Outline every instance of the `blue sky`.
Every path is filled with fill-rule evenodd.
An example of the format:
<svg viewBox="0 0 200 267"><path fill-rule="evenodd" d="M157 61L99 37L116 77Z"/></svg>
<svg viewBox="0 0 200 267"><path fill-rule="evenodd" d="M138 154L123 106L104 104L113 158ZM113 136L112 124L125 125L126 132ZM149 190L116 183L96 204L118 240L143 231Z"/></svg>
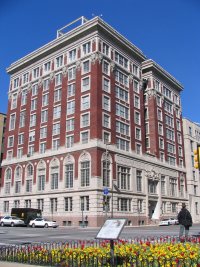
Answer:
<svg viewBox="0 0 200 267"><path fill-rule="evenodd" d="M56 31L70 22L81 16L84 16L90 19L94 16L102 15L103 19L143 51L146 56L154 60L183 84L184 90L181 95L182 99L183 116L195 122L200 122L200 113L198 109L200 102L200 84L197 82L200 77L200 0L135 0L76 0L72 1L68 0L1 0L0 3L0 104L0 112L6 113L8 97L7 93L9 85L9 77L6 73L6 69L10 64L43 45L56 38Z"/></svg>

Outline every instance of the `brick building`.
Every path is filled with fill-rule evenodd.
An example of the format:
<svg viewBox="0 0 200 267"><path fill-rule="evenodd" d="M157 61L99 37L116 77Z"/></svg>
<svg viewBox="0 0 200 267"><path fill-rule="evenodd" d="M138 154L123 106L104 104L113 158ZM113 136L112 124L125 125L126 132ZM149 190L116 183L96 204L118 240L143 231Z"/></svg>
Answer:
<svg viewBox="0 0 200 267"><path fill-rule="evenodd" d="M1 184L1 180L2 172L1 163L3 159L4 145L4 137L6 122L6 114L2 113L0 113L0 186Z"/></svg>
<svg viewBox="0 0 200 267"><path fill-rule="evenodd" d="M146 58L142 51L135 46L99 17L88 20L82 17L80 25L69 31L67 26L58 31L56 39L12 64L7 70L10 75L10 80L6 142L7 146L5 151L3 163L3 183L0 196L0 208L3 214L9 213L12 207L26 207L41 208L44 215L58 221L62 225L79 225L85 219L89 226L100 226L107 216L127 217L129 225L146 224L161 217L176 216L181 203L187 199L186 175L184 156L180 93L183 87L177 80L152 60Z"/></svg>

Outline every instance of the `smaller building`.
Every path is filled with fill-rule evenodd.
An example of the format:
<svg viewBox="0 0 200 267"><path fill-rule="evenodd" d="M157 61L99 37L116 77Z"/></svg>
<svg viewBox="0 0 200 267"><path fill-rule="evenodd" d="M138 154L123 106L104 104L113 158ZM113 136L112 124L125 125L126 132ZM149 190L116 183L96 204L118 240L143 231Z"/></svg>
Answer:
<svg viewBox="0 0 200 267"><path fill-rule="evenodd" d="M0 113L0 186L1 184L1 164L3 157L4 141L4 136L6 121L6 114Z"/></svg>
<svg viewBox="0 0 200 267"><path fill-rule="evenodd" d="M200 124L192 122L189 119L183 118L183 131L184 135L185 157L186 162L187 178L187 186L189 202L189 209L190 209L193 220L193 222L200 222L200 190L199 192L200 184L200 175L199 170L194 168L194 151L197 147L197 145L200 145Z"/></svg>

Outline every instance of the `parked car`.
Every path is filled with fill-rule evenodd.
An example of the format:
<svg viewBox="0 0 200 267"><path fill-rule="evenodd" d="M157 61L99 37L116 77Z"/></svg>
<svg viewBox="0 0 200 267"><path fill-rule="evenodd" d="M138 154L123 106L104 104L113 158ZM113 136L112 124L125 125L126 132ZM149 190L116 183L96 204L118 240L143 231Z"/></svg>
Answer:
<svg viewBox="0 0 200 267"><path fill-rule="evenodd" d="M13 227L14 226L23 226L25 225L23 220L22 220L19 218L15 216L3 216L5 217L1 218L0 223L1 226L4 226L5 225Z"/></svg>
<svg viewBox="0 0 200 267"><path fill-rule="evenodd" d="M32 219L29 223L29 226L34 228L35 227L44 227L46 228L51 227L55 228L59 226L58 223L54 222L56 221L51 221L44 218L37 218L33 220Z"/></svg>
<svg viewBox="0 0 200 267"><path fill-rule="evenodd" d="M169 219L164 219L159 222L159 226L171 225L175 225L179 224L178 220L174 218L167 218Z"/></svg>

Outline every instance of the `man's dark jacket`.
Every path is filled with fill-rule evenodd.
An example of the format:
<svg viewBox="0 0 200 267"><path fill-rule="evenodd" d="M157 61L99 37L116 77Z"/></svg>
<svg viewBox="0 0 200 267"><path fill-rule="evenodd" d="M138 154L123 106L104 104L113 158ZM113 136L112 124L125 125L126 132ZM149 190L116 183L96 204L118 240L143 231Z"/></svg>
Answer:
<svg viewBox="0 0 200 267"><path fill-rule="evenodd" d="M187 227L190 226L192 226L192 218L190 213L185 207L183 208L182 208L178 215L178 220L180 225L181 224Z"/></svg>

